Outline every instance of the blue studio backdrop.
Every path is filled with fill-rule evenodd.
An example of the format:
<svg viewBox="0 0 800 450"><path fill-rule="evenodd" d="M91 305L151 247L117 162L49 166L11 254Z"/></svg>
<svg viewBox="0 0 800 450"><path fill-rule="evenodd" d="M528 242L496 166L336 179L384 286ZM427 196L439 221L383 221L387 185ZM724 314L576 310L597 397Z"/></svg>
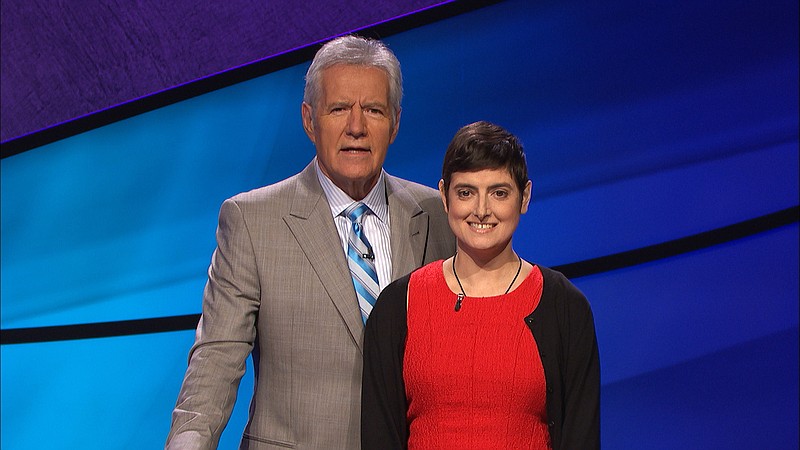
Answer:
<svg viewBox="0 0 800 450"><path fill-rule="evenodd" d="M530 262L573 270L573 281L590 299L595 315L602 365L602 441L609 449L740 448L798 448L798 165L798 4L791 1L616 2L503 2L385 38L404 66L405 94L400 132L384 166L390 173L435 187L445 147L458 127L477 120L497 122L519 136L526 147L534 200L514 238L515 249ZM306 62L2 159L2 330L159 318L197 314L212 250L219 204L228 196L280 180L302 169L315 154L299 120ZM140 449L162 447L195 332L188 330L2 345L2 448ZM235 448L246 420L253 373L249 368L220 448Z"/></svg>

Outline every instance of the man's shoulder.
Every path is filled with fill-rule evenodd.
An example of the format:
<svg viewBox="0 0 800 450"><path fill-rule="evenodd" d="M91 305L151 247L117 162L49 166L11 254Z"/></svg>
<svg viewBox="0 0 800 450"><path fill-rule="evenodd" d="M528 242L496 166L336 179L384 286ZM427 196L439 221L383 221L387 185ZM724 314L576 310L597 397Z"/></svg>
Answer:
<svg viewBox="0 0 800 450"><path fill-rule="evenodd" d="M302 172L271 184L236 194L227 200L238 204L283 203L290 201L298 195L304 192L308 193L310 188L307 177Z"/></svg>
<svg viewBox="0 0 800 450"><path fill-rule="evenodd" d="M274 212L281 210L289 210L293 204L300 196L300 200L311 198L320 193L315 193L314 188L309 185L308 180L305 180L302 173L298 173L289 177L271 184L243 192L237 194L225 200L225 203L235 203L240 208L244 210L256 210L269 209Z"/></svg>
<svg viewBox="0 0 800 450"><path fill-rule="evenodd" d="M268 185L256 188L236 194L231 199L239 202L243 202L263 200L267 200L273 197L283 195L294 190L297 174L290 177Z"/></svg>

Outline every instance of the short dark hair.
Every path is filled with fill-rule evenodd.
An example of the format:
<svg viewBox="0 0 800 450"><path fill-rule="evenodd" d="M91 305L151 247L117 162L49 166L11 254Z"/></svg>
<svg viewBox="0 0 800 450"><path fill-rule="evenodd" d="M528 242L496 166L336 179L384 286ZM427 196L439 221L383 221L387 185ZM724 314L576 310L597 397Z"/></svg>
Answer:
<svg viewBox="0 0 800 450"><path fill-rule="evenodd" d="M506 168L522 193L527 185L528 179L527 166L523 146L517 137L500 126L484 121L478 121L465 126L457 131L447 148L442 169L442 176L445 192L449 190L452 174L456 172L472 172L487 169L493 169Z"/></svg>

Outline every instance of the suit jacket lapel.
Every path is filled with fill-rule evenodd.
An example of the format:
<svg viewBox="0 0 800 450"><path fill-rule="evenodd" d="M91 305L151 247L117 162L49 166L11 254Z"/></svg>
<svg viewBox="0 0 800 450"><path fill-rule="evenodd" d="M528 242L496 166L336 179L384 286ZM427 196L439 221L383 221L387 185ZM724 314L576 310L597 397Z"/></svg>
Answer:
<svg viewBox="0 0 800 450"><path fill-rule="evenodd" d="M422 210L417 202L393 176L386 177L391 229L392 269L394 280L421 266L424 261L425 248L428 232L428 214Z"/></svg>
<svg viewBox="0 0 800 450"><path fill-rule="evenodd" d="M298 175L296 192L290 212L284 219L323 285L334 304L360 351L363 351L362 344L364 327L350 274L326 197L320 187L313 161Z"/></svg>

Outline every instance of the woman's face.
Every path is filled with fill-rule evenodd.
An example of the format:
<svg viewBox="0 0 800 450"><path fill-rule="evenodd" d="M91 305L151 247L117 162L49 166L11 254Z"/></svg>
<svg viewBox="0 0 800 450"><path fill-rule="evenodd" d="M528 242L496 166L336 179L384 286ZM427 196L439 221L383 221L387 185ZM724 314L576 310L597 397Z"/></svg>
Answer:
<svg viewBox="0 0 800 450"><path fill-rule="evenodd" d="M487 169L471 172L456 172L452 174L449 189L444 192L444 182L440 181L439 188L450 226L457 239L460 250L493 253L498 254L508 247L521 215L527 212L531 190L531 184L529 180L521 193L506 167L498 169Z"/></svg>

